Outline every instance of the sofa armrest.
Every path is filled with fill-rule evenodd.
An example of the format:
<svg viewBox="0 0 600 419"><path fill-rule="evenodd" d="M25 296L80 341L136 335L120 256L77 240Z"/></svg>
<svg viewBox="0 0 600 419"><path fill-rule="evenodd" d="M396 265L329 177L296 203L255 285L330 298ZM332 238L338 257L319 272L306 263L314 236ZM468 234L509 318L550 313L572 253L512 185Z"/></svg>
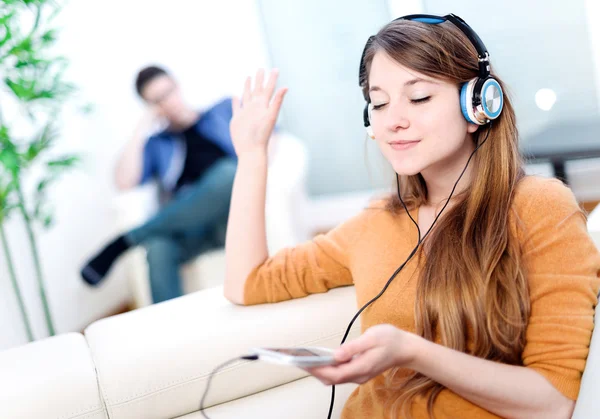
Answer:
<svg viewBox="0 0 600 419"><path fill-rule="evenodd" d="M150 419L180 416L197 410L210 373L218 365L228 360L248 353L251 348L263 346L314 346L337 347L356 308L354 287L347 287L300 299L274 304L244 307L231 304L223 296L222 287L203 291L96 322L86 329L85 334L97 365L100 386L103 393L109 415L112 419L138 417ZM291 367L241 361L223 369L215 376L206 403L207 407L233 400L290 382L306 376L305 371ZM359 324L354 327L350 337L358 335Z"/></svg>
<svg viewBox="0 0 600 419"><path fill-rule="evenodd" d="M159 208L158 199L158 185L153 181L148 183L117 194L113 202L117 218L118 227L122 230L128 230L141 224L148 220Z"/></svg>
<svg viewBox="0 0 600 419"><path fill-rule="evenodd" d="M596 245L596 246L600 248L600 205L598 205L587 215L587 227L590 234Z"/></svg>
<svg viewBox="0 0 600 419"><path fill-rule="evenodd" d="M580 389L572 419L583 419L595 416L600 409L600 400L598 397L598 390L600 387L600 329L599 325L600 321L600 300L595 310L595 316L594 327L585 368L582 378ZM587 224L588 230L597 247L600 247L600 205L597 205L588 216Z"/></svg>
<svg viewBox="0 0 600 419"><path fill-rule="evenodd" d="M265 216L269 253L273 254L282 248L292 246L310 239L311 235L307 228L305 216L309 200L306 187L308 164L308 155L306 147L297 137L285 132L279 132L271 139L270 146L269 167L266 194Z"/></svg>
<svg viewBox="0 0 600 419"><path fill-rule="evenodd" d="M595 325L591 340L586 364L581 383L580 390L572 419L584 419L594 417L600 410L600 398L598 397L600 386L600 327L598 326L600 321L600 311L597 305L595 315Z"/></svg>
<svg viewBox="0 0 600 419"><path fill-rule="evenodd" d="M38 419L42 418L55 419L103 419L107 417L99 392L93 360L84 337L78 333L70 333L45 339L0 352L0 418Z"/></svg>

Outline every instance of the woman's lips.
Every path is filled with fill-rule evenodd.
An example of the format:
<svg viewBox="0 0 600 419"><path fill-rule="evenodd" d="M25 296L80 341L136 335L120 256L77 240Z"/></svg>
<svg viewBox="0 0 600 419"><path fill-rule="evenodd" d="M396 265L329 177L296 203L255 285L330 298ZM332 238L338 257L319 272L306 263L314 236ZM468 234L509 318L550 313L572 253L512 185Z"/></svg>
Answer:
<svg viewBox="0 0 600 419"><path fill-rule="evenodd" d="M395 150L405 150L413 147L421 141L394 141L389 143L391 147Z"/></svg>

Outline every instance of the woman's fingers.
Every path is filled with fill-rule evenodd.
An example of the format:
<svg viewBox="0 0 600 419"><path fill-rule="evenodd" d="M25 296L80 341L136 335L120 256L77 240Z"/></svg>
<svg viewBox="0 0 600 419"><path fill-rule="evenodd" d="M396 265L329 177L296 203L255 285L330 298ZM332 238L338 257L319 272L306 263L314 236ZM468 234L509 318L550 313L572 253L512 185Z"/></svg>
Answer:
<svg viewBox="0 0 600 419"><path fill-rule="evenodd" d="M249 75L246 79L244 86L244 89L242 97L242 104L240 105L244 106L246 105L250 102L251 96L251 78Z"/></svg>
<svg viewBox="0 0 600 419"><path fill-rule="evenodd" d="M270 112L274 115L278 115L280 109L285 95L286 94L288 89L286 88L280 88L276 93L271 104L270 108Z"/></svg>
<svg viewBox="0 0 600 419"><path fill-rule="evenodd" d="M278 77L278 69L273 69L270 73L265 86L265 73L264 69L258 69L254 79L254 86L252 86L252 77L247 77L244 86L244 91L242 96L241 107L243 107L245 103L249 103L253 99L263 98L266 100L263 102L269 104L273 95Z"/></svg>
<svg viewBox="0 0 600 419"><path fill-rule="evenodd" d="M363 353L377 346L377 343L373 336L367 333L366 333L356 339L346 343L339 348L335 352L335 357L338 362L346 362L350 360L355 356Z"/></svg>
<svg viewBox="0 0 600 419"><path fill-rule="evenodd" d="M254 88L252 94L253 92L253 96L255 95L259 95L263 92L264 76L264 69L260 69L256 72Z"/></svg>
<svg viewBox="0 0 600 419"><path fill-rule="evenodd" d="M279 73L279 69L273 69L270 73L269 78L265 87L264 91L268 99L270 100L273 95L277 81Z"/></svg>

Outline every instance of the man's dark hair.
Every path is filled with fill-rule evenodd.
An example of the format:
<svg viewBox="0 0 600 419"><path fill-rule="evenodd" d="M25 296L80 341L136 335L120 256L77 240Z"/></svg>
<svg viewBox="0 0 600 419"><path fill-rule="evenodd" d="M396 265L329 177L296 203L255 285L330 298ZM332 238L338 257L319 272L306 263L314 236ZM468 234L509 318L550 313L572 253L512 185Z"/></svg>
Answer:
<svg viewBox="0 0 600 419"><path fill-rule="evenodd" d="M139 96L143 98L142 91L143 89L150 81L159 76L168 75L167 71L161 67L155 66L149 66L140 70L136 78L135 84L136 90Z"/></svg>

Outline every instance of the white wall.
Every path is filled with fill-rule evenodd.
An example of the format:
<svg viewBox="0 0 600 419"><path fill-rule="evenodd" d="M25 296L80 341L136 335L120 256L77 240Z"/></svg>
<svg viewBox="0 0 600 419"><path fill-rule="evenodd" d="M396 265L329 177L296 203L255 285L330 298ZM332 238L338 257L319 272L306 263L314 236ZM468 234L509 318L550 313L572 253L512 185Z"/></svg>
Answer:
<svg viewBox="0 0 600 419"><path fill-rule="evenodd" d="M64 178L51 192L50 199L55 207L56 225L52 230L40 233L40 245L50 302L58 332L78 330L126 301L129 293L124 272L117 267L100 289L89 289L78 276L79 268L88 257L116 234L114 201L116 192L112 182L112 169L119 150L126 142L142 112L142 107L134 93L133 83L136 72L143 66L152 63L166 65L180 82L186 96L191 103L200 106L241 90L245 76L268 64L255 2L243 0L197 1L172 0L167 3L155 0L99 1L69 2L61 14L59 24L63 29L60 38L60 49L71 61L69 78L81 88L77 103L92 102L95 110L90 116L83 116L72 106L64 115L59 151L81 153L83 160L81 169ZM28 309L34 320L34 331L37 339L46 335L42 314L35 286L33 268L26 252L26 238L20 221L13 219L7 227L15 255ZM0 255L0 350L27 342L9 280L4 259Z"/></svg>

